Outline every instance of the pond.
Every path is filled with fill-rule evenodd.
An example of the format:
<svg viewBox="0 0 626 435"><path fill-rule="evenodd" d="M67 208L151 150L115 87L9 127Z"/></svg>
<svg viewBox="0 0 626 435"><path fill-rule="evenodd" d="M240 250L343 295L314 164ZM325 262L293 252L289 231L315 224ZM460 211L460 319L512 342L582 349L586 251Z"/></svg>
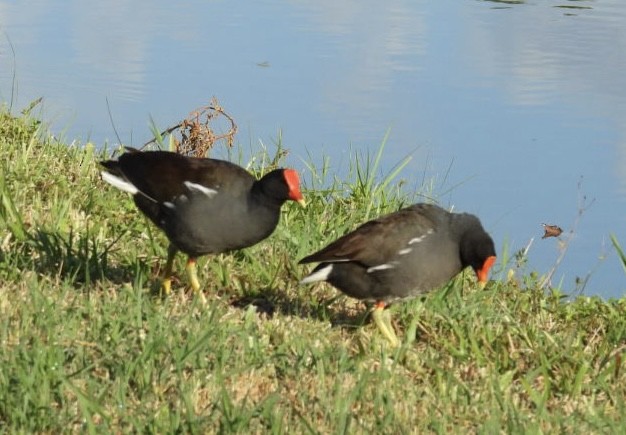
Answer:
<svg viewBox="0 0 626 435"><path fill-rule="evenodd" d="M279 134L289 151L288 164L304 172L304 161L328 156L333 173L346 173L351 152L375 152L388 131L387 147L381 166L381 178L408 154L413 158L399 176L410 186L432 179L433 195L441 205L478 214L499 248L513 253L529 245L527 270L551 271L570 235L569 246L551 282L567 291L618 298L624 295L626 276L608 236L613 233L626 247L626 3L620 0L594 1L324 1L170 2L166 1L54 2L32 0L27 3L0 0L0 99L19 110L43 96L43 119L50 120L55 134L100 146L119 142L139 146L150 138L149 119L164 128L176 123L215 96L240 127L235 141L251 151L264 144L271 149ZM565 230L560 239L544 238L541 223L557 224Z"/></svg>

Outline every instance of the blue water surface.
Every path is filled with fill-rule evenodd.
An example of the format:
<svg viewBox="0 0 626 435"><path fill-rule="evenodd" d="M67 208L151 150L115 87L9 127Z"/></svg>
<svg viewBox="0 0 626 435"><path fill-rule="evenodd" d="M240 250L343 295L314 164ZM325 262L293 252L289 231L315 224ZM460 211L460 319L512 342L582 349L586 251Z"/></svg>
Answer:
<svg viewBox="0 0 626 435"><path fill-rule="evenodd" d="M290 152L287 163L306 173L304 161L329 156L332 171L340 175L347 172L350 152L376 151L388 131L387 149L380 168L381 178L409 153L413 158L399 176L411 187L432 179L432 193L442 205L478 214L502 251L506 247L512 253L529 245L527 270L545 274L553 267L567 238L541 240L543 221L574 231L565 256L551 282L569 293L582 289L576 278L588 278L583 293L620 298L626 288L626 277L608 237L613 232L626 247L626 72L626 3L621 1L531 1L525 2L447 1L340 2L332 1L162 1L56 2L37 0L22 2L0 0L0 99L18 111L38 97L43 97L43 118L51 121L54 134L83 143L140 145L150 138L149 119L163 128L175 124L215 96L240 127L235 141L251 152L265 144L270 150L279 134Z"/></svg>

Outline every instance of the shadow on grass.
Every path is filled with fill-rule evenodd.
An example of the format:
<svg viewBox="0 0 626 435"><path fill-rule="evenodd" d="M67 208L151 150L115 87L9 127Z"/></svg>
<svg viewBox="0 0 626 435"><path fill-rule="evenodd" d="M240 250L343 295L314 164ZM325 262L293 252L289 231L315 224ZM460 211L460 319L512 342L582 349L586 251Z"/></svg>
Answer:
<svg viewBox="0 0 626 435"><path fill-rule="evenodd" d="M21 242L14 243L11 248L0 253L0 263L7 265L17 273L26 269L32 270L40 274L57 277L72 284L76 288L88 286L99 281L107 280L116 284L121 284L133 280L137 271L134 265L120 266L109 266L109 255L117 239L107 244L99 240L90 232L78 233L71 230L67 235L60 232L52 232L38 229L26 232Z"/></svg>
<svg viewBox="0 0 626 435"><path fill-rule="evenodd" d="M340 294L333 297L320 299L309 297L304 297L279 288L265 289L254 295L234 295L229 299L229 304L234 307L244 309L254 306L259 313L268 317L272 317L276 314L291 316L325 322L330 322L332 326L352 330L362 326L369 321L369 309L364 303L350 300L345 296ZM338 303L338 301L346 301L346 303Z"/></svg>

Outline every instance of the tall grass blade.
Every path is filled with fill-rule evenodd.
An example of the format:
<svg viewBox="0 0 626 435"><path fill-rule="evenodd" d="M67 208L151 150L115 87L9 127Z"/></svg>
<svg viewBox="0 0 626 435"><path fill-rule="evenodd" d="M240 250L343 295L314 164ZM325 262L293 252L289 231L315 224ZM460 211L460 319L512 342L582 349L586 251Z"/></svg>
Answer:
<svg viewBox="0 0 626 435"><path fill-rule="evenodd" d="M623 268L625 273L626 273L626 254L619 243L615 235L613 234L610 235L611 241L618 254L620 258L621 264Z"/></svg>
<svg viewBox="0 0 626 435"><path fill-rule="evenodd" d="M0 220L3 221L6 226L17 240L24 241L27 237L27 232L20 213L17 208L7 185L5 177L3 173L0 177Z"/></svg>

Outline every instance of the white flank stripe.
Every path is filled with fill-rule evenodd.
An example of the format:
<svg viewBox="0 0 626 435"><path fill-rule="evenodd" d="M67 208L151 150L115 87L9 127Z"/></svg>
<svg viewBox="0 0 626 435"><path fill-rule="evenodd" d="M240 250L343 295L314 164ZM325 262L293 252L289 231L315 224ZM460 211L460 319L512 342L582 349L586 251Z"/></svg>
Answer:
<svg viewBox="0 0 626 435"><path fill-rule="evenodd" d="M331 273L333 266L334 265L330 264L329 265L309 275L301 280L299 284L305 284L318 281L325 281Z"/></svg>
<svg viewBox="0 0 626 435"><path fill-rule="evenodd" d="M425 234L419 237L412 238L408 243L409 245L421 242L422 241L429 235L433 233L433 229L429 229Z"/></svg>
<svg viewBox="0 0 626 435"><path fill-rule="evenodd" d="M101 171L101 176L104 181L121 190L129 193L134 194L138 193L138 189L134 185L127 181L110 173L105 171Z"/></svg>
<svg viewBox="0 0 626 435"><path fill-rule="evenodd" d="M396 267L395 266L394 264L383 264L379 265L368 268L366 272L369 273L380 270L392 269Z"/></svg>
<svg viewBox="0 0 626 435"><path fill-rule="evenodd" d="M400 255L404 255L409 254L412 250L412 248L406 248L398 251L399 256Z"/></svg>
<svg viewBox="0 0 626 435"><path fill-rule="evenodd" d="M209 188L205 186L187 181L185 181L184 184L189 190L196 191L203 193L205 195L210 198L217 194L217 190Z"/></svg>
<svg viewBox="0 0 626 435"><path fill-rule="evenodd" d="M163 205L168 208L173 209L175 209L175 205L171 202L167 201L162 203L164 204Z"/></svg>

